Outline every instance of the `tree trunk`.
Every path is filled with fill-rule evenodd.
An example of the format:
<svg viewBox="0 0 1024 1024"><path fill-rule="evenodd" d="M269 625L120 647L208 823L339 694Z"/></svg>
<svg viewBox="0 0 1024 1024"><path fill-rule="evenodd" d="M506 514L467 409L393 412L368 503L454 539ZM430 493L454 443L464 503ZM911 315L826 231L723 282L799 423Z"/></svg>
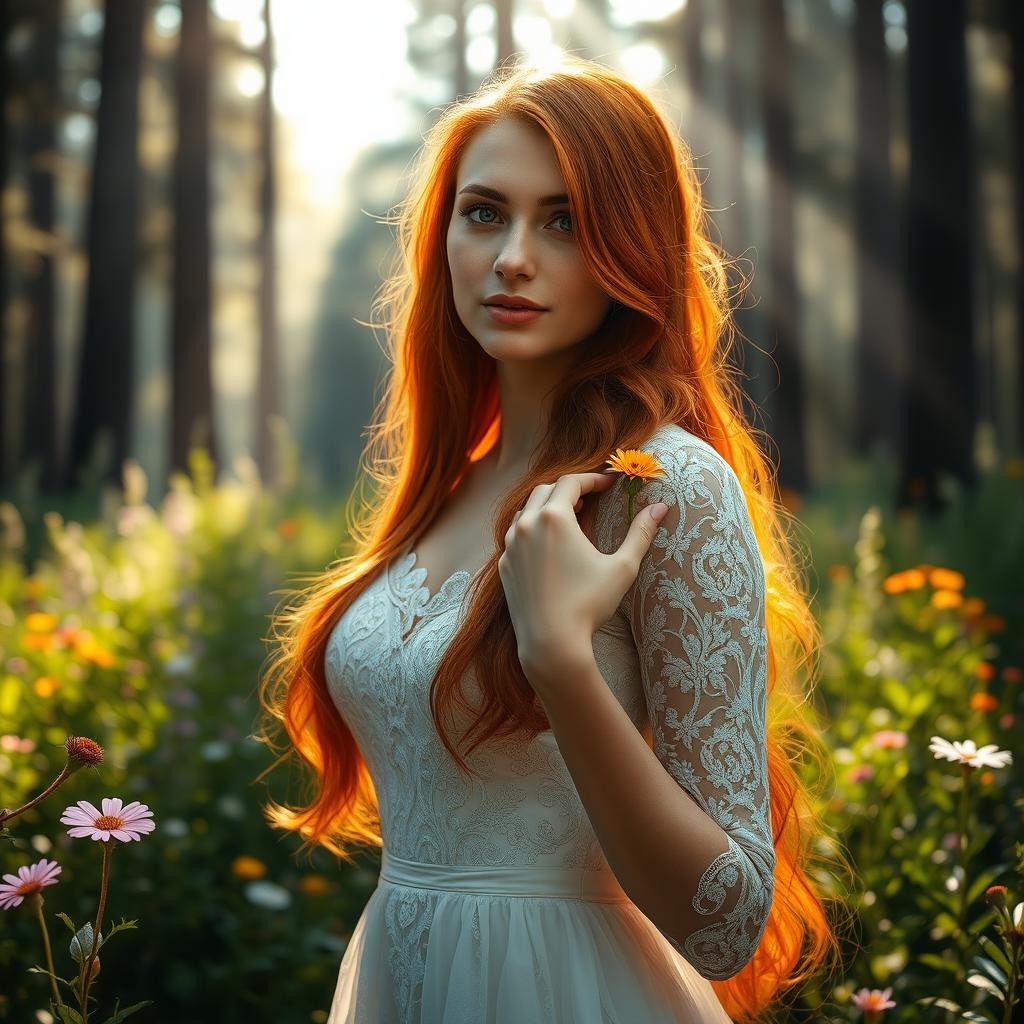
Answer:
<svg viewBox="0 0 1024 1024"><path fill-rule="evenodd" d="M1024 405L1024 269L1021 265L1024 261L1024 7L1016 0L1004 0L1004 16L1010 44L1010 57L1012 81L1011 112L1012 153L1014 162L1016 183L1015 226L1018 267L1016 278L1016 353L1017 383L1014 408L1016 429L1016 455L1024 455L1024 435L1022 409Z"/></svg>
<svg viewBox="0 0 1024 1024"><path fill-rule="evenodd" d="M930 511L942 503L938 480L943 471L969 485L974 480L973 441L976 413L970 249L973 203L966 81L965 15L963 0L948 0L942 4L908 0L909 148L907 277L909 366L905 456L901 484L901 499L923 497Z"/></svg>
<svg viewBox="0 0 1024 1024"><path fill-rule="evenodd" d="M768 430L778 448L778 476L781 487L797 492L804 491L808 482L805 438L804 389L796 323L797 299L795 276L793 212L793 183L794 170L789 79L789 51L785 25L783 0L766 0L762 7L762 81L769 205L769 251L768 272L770 280L771 304L766 316L767 334L764 347L777 365L779 382L771 397Z"/></svg>
<svg viewBox="0 0 1024 1024"><path fill-rule="evenodd" d="M84 332L78 368L76 402L66 480L73 484L94 482L83 478L83 472L94 458L99 462L91 470L119 485L122 461L129 455L129 433L132 415L134 285L139 177L137 154L139 75L146 7L137 0L107 0L101 52L100 98L87 227L88 279L86 290Z"/></svg>
<svg viewBox="0 0 1024 1024"><path fill-rule="evenodd" d="M30 92L28 128L30 223L40 239L47 239L37 251L29 287L30 320L27 337L23 431L23 460L34 461L39 472L41 490L52 491L60 487L57 442L56 348L55 315L56 254L54 244L55 181L57 148L55 129L59 102L58 55L61 0L38 0L33 16L37 26L34 66L36 73Z"/></svg>
<svg viewBox="0 0 1024 1024"><path fill-rule="evenodd" d="M264 173L260 189L259 212L260 223L259 254L261 284L259 295L259 348L256 391L255 458L263 480L269 484L277 482L281 467L276 462L277 452L270 427L270 418L281 414L280 362L277 318L275 228L276 205L275 196L275 126L273 100L274 54L271 14L271 0L264 0L265 35L260 54L265 83L261 101L260 158Z"/></svg>
<svg viewBox="0 0 1024 1024"><path fill-rule="evenodd" d="M174 169L174 206L175 218L172 323L171 471L187 471L190 447L205 447L216 466L217 450L214 433L211 354L211 290L210 281L209 88L210 38L208 0L181 0L182 15L178 72L178 138Z"/></svg>
<svg viewBox="0 0 1024 1024"><path fill-rule="evenodd" d="M857 370L854 423L854 449L865 456L874 444L885 440L894 454L900 451L901 408L905 400L905 334L897 255L898 237L890 162L890 113L889 61L883 30L882 0L860 0L856 8L855 49L857 145L856 156L856 216L858 304Z"/></svg>

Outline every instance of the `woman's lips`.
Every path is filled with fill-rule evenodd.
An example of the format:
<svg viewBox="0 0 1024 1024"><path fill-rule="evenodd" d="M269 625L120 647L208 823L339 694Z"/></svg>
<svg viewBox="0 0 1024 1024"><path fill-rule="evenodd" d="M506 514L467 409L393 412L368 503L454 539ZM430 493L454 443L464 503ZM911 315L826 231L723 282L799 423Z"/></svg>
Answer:
<svg viewBox="0 0 1024 1024"><path fill-rule="evenodd" d="M495 305L485 305L492 319L499 323L514 325L524 324L535 320L547 310L521 307L517 308Z"/></svg>

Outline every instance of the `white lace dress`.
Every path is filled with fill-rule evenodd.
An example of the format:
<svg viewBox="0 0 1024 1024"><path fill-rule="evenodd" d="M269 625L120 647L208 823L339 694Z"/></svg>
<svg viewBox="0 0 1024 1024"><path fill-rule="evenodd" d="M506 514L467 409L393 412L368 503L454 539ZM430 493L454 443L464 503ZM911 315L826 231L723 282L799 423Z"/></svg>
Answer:
<svg viewBox="0 0 1024 1024"><path fill-rule="evenodd" d="M552 734L486 742L468 758L481 777L463 777L438 739L427 702L431 677L468 604L469 571L456 571L430 596L412 551L390 563L337 622L327 645L326 672L332 697L356 736L375 784L384 843L379 881L354 928L341 963L328 1024L571 1024L730 1021L708 980L730 978L750 960L763 931L772 900L774 861L766 774L766 646L763 571L741 487L727 462L702 439L668 424L642 447L656 456L667 475L642 486L635 508L664 499L670 506L635 583L592 642L603 677L668 772L727 835L728 849L707 866L691 904L707 923L678 942L658 930L625 895L609 867ZM627 530L626 493L620 483L598 498L597 546L606 553L618 548ZM476 675L470 671L464 689L472 696Z"/></svg>

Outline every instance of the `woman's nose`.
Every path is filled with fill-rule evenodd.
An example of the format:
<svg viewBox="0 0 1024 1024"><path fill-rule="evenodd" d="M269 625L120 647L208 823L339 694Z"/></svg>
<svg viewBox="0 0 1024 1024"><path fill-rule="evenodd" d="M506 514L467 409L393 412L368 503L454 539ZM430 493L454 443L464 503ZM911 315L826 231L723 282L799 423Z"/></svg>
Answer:
<svg viewBox="0 0 1024 1024"><path fill-rule="evenodd" d="M495 260L494 269L504 275L526 273L532 272L533 258L528 237L529 226L512 227L505 236Z"/></svg>

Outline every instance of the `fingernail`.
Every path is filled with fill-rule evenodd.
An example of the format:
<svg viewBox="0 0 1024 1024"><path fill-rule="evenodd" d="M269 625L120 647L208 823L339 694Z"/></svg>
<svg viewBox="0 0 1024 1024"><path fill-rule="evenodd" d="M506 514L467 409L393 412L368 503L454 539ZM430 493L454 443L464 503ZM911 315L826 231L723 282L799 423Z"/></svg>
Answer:
<svg viewBox="0 0 1024 1024"><path fill-rule="evenodd" d="M656 522L660 522L667 512L668 508L667 504L663 502L658 502L648 507L649 514Z"/></svg>

